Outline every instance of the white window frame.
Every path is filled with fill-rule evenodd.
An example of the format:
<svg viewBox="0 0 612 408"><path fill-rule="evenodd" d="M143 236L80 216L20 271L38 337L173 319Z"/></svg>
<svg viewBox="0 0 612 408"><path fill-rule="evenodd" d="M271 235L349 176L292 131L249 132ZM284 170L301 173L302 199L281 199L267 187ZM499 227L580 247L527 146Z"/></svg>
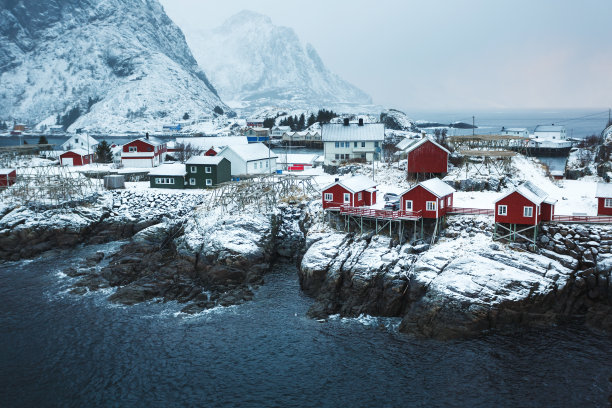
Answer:
<svg viewBox="0 0 612 408"><path fill-rule="evenodd" d="M158 178L155 178L156 185L157 184L175 184L175 180L174 178L166 177L162 177Z"/></svg>
<svg viewBox="0 0 612 408"><path fill-rule="evenodd" d="M436 211L437 206L436 205L436 201L426 201L426 211Z"/></svg>
<svg viewBox="0 0 612 408"><path fill-rule="evenodd" d="M358 201L361 201L362 199L362 192L358 192L358 198L357 196Z"/></svg>
<svg viewBox="0 0 612 408"><path fill-rule="evenodd" d="M442 199L440 203L440 209L444 209L444 199Z"/></svg>
<svg viewBox="0 0 612 408"><path fill-rule="evenodd" d="M449 197L451 196L447 197L447 206L450 206L451 204L451 197Z"/></svg>
<svg viewBox="0 0 612 408"><path fill-rule="evenodd" d="M501 216L507 216L507 205L498 205L498 215Z"/></svg>
<svg viewBox="0 0 612 408"><path fill-rule="evenodd" d="M413 200L406 200L405 203L405 210L408 211L413 211Z"/></svg>
<svg viewBox="0 0 612 408"><path fill-rule="evenodd" d="M212 173L212 169L211 166L206 166L205 169L205 173L210 174Z"/></svg>
<svg viewBox="0 0 612 408"><path fill-rule="evenodd" d="M129 145L128 150L130 153L139 151L137 150L137 146L130 146Z"/></svg>
<svg viewBox="0 0 612 408"><path fill-rule="evenodd" d="M524 206L523 215L523 217L528 218L532 218L533 216L533 206Z"/></svg>
<svg viewBox="0 0 612 408"><path fill-rule="evenodd" d="M607 208L612 208L612 198L605 198L604 201L604 207Z"/></svg>
<svg viewBox="0 0 612 408"><path fill-rule="evenodd" d="M196 179L194 178L190 178L189 180L189 184L193 186L197 185L196 184Z"/></svg>
<svg viewBox="0 0 612 408"><path fill-rule="evenodd" d="M197 166L190 166L190 172L193 173L197 173Z"/></svg>
<svg viewBox="0 0 612 408"><path fill-rule="evenodd" d="M351 201L350 198L351 194L349 193L344 193L343 196L343 202L345 203L349 203L349 205ZM348 201L347 199L348 197Z"/></svg>
<svg viewBox="0 0 612 408"><path fill-rule="evenodd" d="M324 201L333 201L333 193L324 193Z"/></svg>
<svg viewBox="0 0 612 408"><path fill-rule="evenodd" d="M213 179L206 179L205 181L205 185L207 186L211 186L213 185L212 180Z"/></svg>

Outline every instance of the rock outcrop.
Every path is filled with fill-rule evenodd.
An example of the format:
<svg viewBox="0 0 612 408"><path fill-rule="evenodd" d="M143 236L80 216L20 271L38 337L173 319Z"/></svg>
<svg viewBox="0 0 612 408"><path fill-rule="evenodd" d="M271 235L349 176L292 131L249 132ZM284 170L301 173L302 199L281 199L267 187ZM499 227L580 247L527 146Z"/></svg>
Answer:
<svg viewBox="0 0 612 408"><path fill-rule="evenodd" d="M428 250L426 244L399 244L384 236L358 236L333 232L312 232L307 238L307 250L301 262L300 281L303 289L317 299L308 314L319 318L334 314L357 316L361 314L402 317L400 330L420 336L444 339L476 336L487 330L512 330L522 326L538 326L554 324L568 319L581 318L592 326L610 328L606 312L612 302L610 279L612 261L602 254L592 269L580 269L589 263L547 249L536 253L528 252L518 245L509 246L492 242L490 221L476 217L454 217L439 242Z"/></svg>

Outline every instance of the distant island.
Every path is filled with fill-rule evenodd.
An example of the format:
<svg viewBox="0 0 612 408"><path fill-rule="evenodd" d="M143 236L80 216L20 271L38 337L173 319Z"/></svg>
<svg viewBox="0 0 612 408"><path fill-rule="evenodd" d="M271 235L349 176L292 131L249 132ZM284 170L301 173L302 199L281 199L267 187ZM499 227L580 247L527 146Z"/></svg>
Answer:
<svg viewBox="0 0 612 408"><path fill-rule="evenodd" d="M463 122L457 122L449 124L444 124L436 122L417 122L416 125L419 128L432 128L445 127L463 129L474 129L479 127Z"/></svg>

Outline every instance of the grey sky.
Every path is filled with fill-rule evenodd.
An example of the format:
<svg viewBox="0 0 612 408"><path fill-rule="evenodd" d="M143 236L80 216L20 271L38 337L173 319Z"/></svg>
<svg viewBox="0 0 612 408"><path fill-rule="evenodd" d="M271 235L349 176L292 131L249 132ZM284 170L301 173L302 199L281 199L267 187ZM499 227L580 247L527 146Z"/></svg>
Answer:
<svg viewBox="0 0 612 408"><path fill-rule="evenodd" d="M181 27L214 28L236 12L247 9L271 16L274 24L292 27L304 43L312 43L329 69L369 93L376 103L389 107L421 109L520 108L608 108L612 103L612 0L486 0L374 1L312 0L305 2L274 0L236 0L216 1L184 0L161 0L169 16Z"/></svg>

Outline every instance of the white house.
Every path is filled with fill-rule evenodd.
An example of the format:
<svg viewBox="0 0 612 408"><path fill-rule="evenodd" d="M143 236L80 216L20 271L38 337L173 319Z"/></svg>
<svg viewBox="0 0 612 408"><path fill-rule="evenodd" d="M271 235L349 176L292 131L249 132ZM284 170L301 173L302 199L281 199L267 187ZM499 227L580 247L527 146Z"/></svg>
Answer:
<svg viewBox="0 0 612 408"><path fill-rule="evenodd" d="M529 133L528 129L524 128L510 128L502 127L501 131L500 132L501 135L514 136L529 138Z"/></svg>
<svg viewBox="0 0 612 408"><path fill-rule="evenodd" d="M359 119L359 123L349 123L349 119L344 119L344 123L338 124L328 124L322 125L321 135L324 147L324 163L327 165L338 165L343 162L353 159L364 159L367 161L378 160L382 149L382 144L384 140L384 125L381 123L372 123L364 124L363 119Z"/></svg>
<svg viewBox="0 0 612 408"><path fill-rule="evenodd" d="M273 126L270 131L270 135L272 139L281 139L284 133L292 131L290 130L292 129L288 126Z"/></svg>
<svg viewBox="0 0 612 408"><path fill-rule="evenodd" d="M74 149L82 149L91 153L93 153L98 143L94 138L86 134L82 133L80 134L76 134L72 136L66 141L61 145L63 150L66 151Z"/></svg>
<svg viewBox="0 0 612 408"><path fill-rule="evenodd" d="M219 152L217 156L227 158L231 163L231 175L235 176L251 174L266 174L276 172L276 161L278 156L262 143L252 143L252 144L228 146Z"/></svg>
<svg viewBox="0 0 612 408"><path fill-rule="evenodd" d="M204 153L212 148L216 149L223 148L227 146L246 145L248 144L248 140L246 136L228 136L226 137L220 136L218 137L190 137L176 138L176 144L190 145L194 148Z"/></svg>
<svg viewBox="0 0 612 408"><path fill-rule="evenodd" d="M572 142L567 140L566 131L565 126L555 125L537 125L528 146L534 148L547 149L552 151L557 150L569 151L572 146Z"/></svg>

